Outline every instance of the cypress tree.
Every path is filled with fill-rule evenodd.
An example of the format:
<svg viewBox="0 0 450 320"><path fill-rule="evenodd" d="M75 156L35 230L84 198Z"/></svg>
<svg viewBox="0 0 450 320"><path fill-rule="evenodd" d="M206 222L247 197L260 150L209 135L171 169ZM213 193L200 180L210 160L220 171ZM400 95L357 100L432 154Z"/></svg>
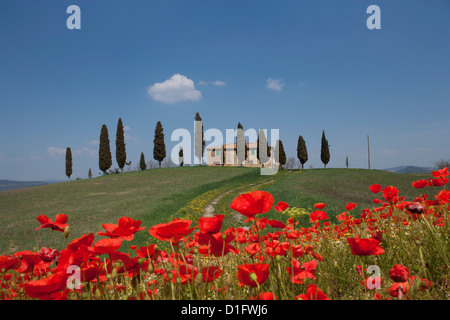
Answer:
<svg viewBox="0 0 450 320"><path fill-rule="evenodd" d="M268 142L265 136L264 130L260 129L259 132L257 140L256 156L257 158L260 162L263 168L264 166L264 164L268 161L270 156L271 156L271 152L269 147ZM262 150L260 150L260 140L262 145L266 144L266 156L265 156L262 154L261 153Z"/></svg>
<svg viewBox="0 0 450 320"><path fill-rule="evenodd" d="M200 135L200 133L196 132L195 133L194 143L196 144L194 146L195 150L195 155L199 160L199 164L202 165L202 158L204 154L205 144L204 134L203 130L204 130L202 119L199 114L198 111L195 116L195 121L199 121L201 124L201 139L199 135L197 138L197 134ZM201 146L197 145L201 142Z"/></svg>
<svg viewBox="0 0 450 320"><path fill-rule="evenodd" d="M88 172L88 178L91 179L93 175L92 172L91 167Z"/></svg>
<svg viewBox="0 0 450 320"><path fill-rule="evenodd" d="M66 168L65 173L68 178L70 182L70 177L72 174L72 157L71 148L67 147L66 150Z"/></svg>
<svg viewBox="0 0 450 320"><path fill-rule="evenodd" d="M281 167L283 167L286 163L286 156L282 141L280 139L279 141L279 162Z"/></svg>
<svg viewBox="0 0 450 320"><path fill-rule="evenodd" d="M144 154L145 153L141 152L140 161L140 169L143 170L141 171L146 170L147 165L146 164Z"/></svg>
<svg viewBox="0 0 450 320"><path fill-rule="evenodd" d="M116 137L116 160L118 165L121 170L123 173L123 169L126 163L126 152L124 136L124 130L122 120L123 119L119 118L117 126Z"/></svg>
<svg viewBox="0 0 450 320"><path fill-rule="evenodd" d="M183 150L180 146L179 154L179 158L180 166L183 167L184 163L184 157Z"/></svg>
<svg viewBox="0 0 450 320"><path fill-rule="evenodd" d="M323 131L322 135L321 144L321 160L323 164L324 162L324 168L326 168L326 166L328 163L330 159L329 147L328 140L326 139L324 131Z"/></svg>
<svg viewBox="0 0 450 320"><path fill-rule="evenodd" d="M237 126L236 146L235 153L237 154L237 158L238 164L242 165L244 164L247 157L247 148L245 139L245 135L244 133L242 124L239 122Z"/></svg>
<svg viewBox="0 0 450 320"><path fill-rule="evenodd" d="M308 155L305 141L301 135L300 135L298 139L297 152L297 156L302 166L302 170L304 169L304 165L308 160Z"/></svg>
<svg viewBox="0 0 450 320"><path fill-rule="evenodd" d="M155 160L159 162L159 168L161 168L161 163L166 156L163 128L160 121L158 121L155 129L155 133L153 143L154 141L153 157Z"/></svg>
<svg viewBox="0 0 450 320"><path fill-rule="evenodd" d="M110 148L110 141L109 139L107 126L104 123L101 129L100 139L99 150L99 167L101 171L106 175L106 171L110 168L112 164L112 160Z"/></svg>

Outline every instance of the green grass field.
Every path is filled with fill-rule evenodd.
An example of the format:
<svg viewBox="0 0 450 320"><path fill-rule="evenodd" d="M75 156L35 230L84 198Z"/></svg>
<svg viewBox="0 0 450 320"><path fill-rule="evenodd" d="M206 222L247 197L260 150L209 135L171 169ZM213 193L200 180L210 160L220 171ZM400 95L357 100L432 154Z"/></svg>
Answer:
<svg viewBox="0 0 450 320"><path fill-rule="evenodd" d="M270 192L274 197L276 202L285 201L292 206L307 208L313 208L314 203L321 202L327 203L326 211L333 222L334 216L344 211L347 202L357 203L359 210L373 207L372 199L377 196L369 191L368 187L374 183L396 186L407 199L412 199L422 193L411 186L412 181L430 177L426 174L396 174L384 171L356 169L319 169L289 172L284 170L275 176L261 176L258 168L220 167L185 167L179 168L157 169L104 176L88 180L76 181L23 189L0 192L0 219L2 226L0 230L0 254L8 254L21 250L37 250L44 245L62 249L66 245L59 235L53 235L49 229L34 231L41 224L34 218L42 213L53 219L58 212L68 214L71 232L67 242L84 234L102 232L102 223L116 223L119 217L128 216L141 221L146 230L137 234L135 240L130 244L142 244L148 241L148 228L158 223L169 221L178 212L189 203L211 191L220 188L220 192L231 191L218 202L215 213L232 214L229 205L235 196L242 192L250 190L250 185L273 181L258 188ZM227 218L224 222L224 227L234 226L242 222ZM277 219L279 214L272 210L267 215ZM427 190L430 195L434 193Z"/></svg>

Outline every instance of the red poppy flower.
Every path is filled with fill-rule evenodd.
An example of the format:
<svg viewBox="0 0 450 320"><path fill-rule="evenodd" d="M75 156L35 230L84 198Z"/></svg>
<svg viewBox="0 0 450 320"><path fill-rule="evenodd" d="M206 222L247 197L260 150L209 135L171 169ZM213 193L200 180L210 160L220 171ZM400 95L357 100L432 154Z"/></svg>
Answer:
<svg viewBox="0 0 450 320"><path fill-rule="evenodd" d="M393 266L389 273L390 278L395 282L405 282L407 281L410 274L409 269L406 267L400 264L397 264Z"/></svg>
<svg viewBox="0 0 450 320"><path fill-rule="evenodd" d="M364 239L356 238L347 238L348 242L350 245L352 254L361 256L376 255L384 254L384 249L379 246L379 241L375 239L371 238Z"/></svg>
<svg viewBox="0 0 450 320"><path fill-rule="evenodd" d="M442 186L448 183L449 179L445 177L442 177L434 179L429 177L427 185L430 186Z"/></svg>
<svg viewBox="0 0 450 320"><path fill-rule="evenodd" d="M379 184L374 184L370 186L369 187L369 188L371 192L376 194L377 193L381 191L381 185Z"/></svg>
<svg viewBox="0 0 450 320"><path fill-rule="evenodd" d="M437 199L442 203L449 203L450 201L450 190L442 190L434 197Z"/></svg>
<svg viewBox="0 0 450 320"><path fill-rule="evenodd" d="M7 255L4 255L0 256L0 273L2 269L5 269L5 273L6 272L10 269L16 270L17 269L21 266L21 262L19 258Z"/></svg>
<svg viewBox="0 0 450 320"><path fill-rule="evenodd" d="M292 267L287 267L286 270L290 276L291 278L291 282L295 283L302 284L304 279L309 278L316 279L315 274L316 268L318 264L317 260L313 260L303 263L300 267L300 263L297 259L292 259L291 263Z"/></svg>
<svg viewBox="0 0 450 320"><path fill-rule="evenodd" d="M257 298L255 298L252 296L251 295L250 300L275 300L279 299L275 296L274 296L272 292L263 292L259 294Z"/></svg>
<svg viewBox="0 0 450 320"><path fill-rule="evenodd" d="M198 222L198 226L201 233L212 234L219 232L222 226L223 218L224 220L224 215L216 215L212 217L203 217L199 218Z"/></svg>
<svg viewBox="0 0 450 320"><path fill-rule="evenodd" d="M240 253L238 249L229 244L235 239L235 235L234 231L231 227L222 233L218 233L211 235L210 240L209 253L210 253L217 257L225 255L229 252L236 254Z"/></svg>
<svg viewBox="0 0 450 320"><path fill-rule="evenodd" d="M310 218L310 223L322 220L325 220L330 219L324 211L317 210L312 212L311 211Z"/></svg>
<svg viewBox="0 0 450 320"><path fill-rule="evenodd" d="M320 210L326 207L326 204L324 203L318 203L314 204L314 206L315 208Z"/></svg>
<svg viewBox="0 0 450 320"><path fill-rule="evenodd" d="M113 252L120 248L121 244L124 239L120 238L106 238L108 239L104 239L97 241L94 245L95 253L99 255L100 254L105 254Z"/></svg>
<svg viewBox="0 0 450 320"><path fill-rule="evenodd" d="M347 211L350 211L357 207L358 206L354 203L350 203L349 201L345 207Z"/></svg>
<svg viewBox="0 0 450 320"><path fill-rule="evenodd" d="M36 230L43 228L50 228L55 231L64 232L64 230L68 225L67 223L68 219L67 215L63 214L57 214L55 218L55 222L54 222L49 218L45 215L40 215L36 218L41 224L42 225L35 229Z"/></svg>
<svg viewBox="0 0 450 320"><path fill-rule="evenodd" d="M49 298L49 295L59 292L66 288L66 283L68 276L65 272L61 271L53 274L43 279L33 281L29 281L24 284L24 289L27 295L32 298L47 299Z"/></svg>
<svg viewBox="0 0 450 320"><path fill-rule="evenodd" d="M39 253L30 251L29 250L25 250L23 251L17 252L13 254L13 256L22 258L21 259L21 265L17 270L17 272L22 273L27 273L32 272L33 269L35 265L37 265L42 262L42 260Z"/></svg>
<svg viewBox="0 0 450 320"><path fill-rule="evenodd" d="M202 281L208 283L213 281L221 276L223 272L222 271L218 266L208 266L210 267L205 267L201 269L202 277Z"/></svg>
<svg viewBox="0 0 450 320"><path fill-rule="evenodd" d="M390 186L388 186L383 189L383 197L389 202L393 202L398 195L398 190L396 187Z"/></svg>
<svg viewBox="0 0 450 320"><path fill-rule="evenodd" d="M255 191L243 194L235 198L229 207L234 210L240 213L249 218L253 218L257 214L265 213L269 211L272 207L274 200L273 196L269 193L264 191Z"/></svg>
<svg viewBox="0 0 450 320"><path fill-rule="evenodd" d="M444 168L436 171L432 171L432 175L437 178L440 177L444 177L450 175L450 173L448 171L448 167L446 167Z"/></svg>
<svg viewBox="0 0 450 320"><path fill-rule="evenodd" d="M106 236L110 238L122 238L125 240L130 241L134 238L134 234L137 232L145 229L145 227L140 227L142 222L138 220L135 220L129 217L121 217L118 221L118 225L112 224L101 224L106 231L107 232L98 232L97 235L102 235Z"/></svg>
<svg viewBox="0 0 450 320"><path fill-rule="evenodd" d="M422 179L423 180L414 181L412 182L412 186L416 189L418 189L426 187L428 183L426 180Z"/></svg>
<svg viewBox="0 0 450 320"><path fill-rule="evenodd" d="M277 212L281 212L288 208L289 206L286 202L282 201L278 202L277 204L274 208Z"/></svg>
<svg viewBox="0 0 450 320"><path fill-rule="evenodd" d="M254 263L256 264L245 264L238 266L237 277L241 285L247 285L252 287L256 287L264 283L268 278L269 274L269 270L270 264Z"/></svg>
<svg viewBox="0 0 450 320"><path fill-rule="evenodd" d="M149 234L161 241L171 241L176 244L184 237L190 234L195 228L188 228L192 224L192 220L182 220L177 218L172 221L168 223L162 223L154 226L149 229Z"/></svg>
<svg viewBox="0 0 450 320"><path fill-rule="evenodd" d="M51 262L56 259L56 258L58 255L58 251L55 249L48 248L46 247L42 247L39 252L42 261L47 262Z"/></svg>
<svg viewBox="0 0 450 320"><path fill-rule="evenodd" d="M285 224L279 221L275 220L267 220L267 222L271 227L276 228L284 229L286 226Z"/></svg>
<svg viewBox="0 0 450 320"><path fill-rule="evenodd" d="M85 234L79 238L72 240L67 247L69 249L74 252L75 252L82 246L91 246L94 240L94 236L95 237L93 233L91 233L86 236Z"/></svg>
<svg viewBox="0 0 450 320"><path fill-rule="evenodd" d="M306 294L302 294L296 297L295 299L298 300L298 299L305 300L331 300L314 284L310 284L307 288Z"/></svg>

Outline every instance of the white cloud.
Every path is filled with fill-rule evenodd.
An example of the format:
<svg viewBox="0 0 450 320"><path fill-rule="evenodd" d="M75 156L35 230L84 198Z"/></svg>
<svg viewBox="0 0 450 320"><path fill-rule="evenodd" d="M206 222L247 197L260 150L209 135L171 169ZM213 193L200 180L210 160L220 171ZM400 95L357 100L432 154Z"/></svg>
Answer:
<svg viewBox="0 0 450 320"><path fill-rule="evenodd" d="M64 148L60 148L51 146L47 148L47 152L52 156L58 156L65 155L66 151L66 149Z"/></svg>
<svg viewBox="0 0 450 320"><path fill-rule="evenodd" d="M206 85L210 84L214 86L224 86L227 84L223 81L217 80L213 81L199 81L198 84L201 85Z"/></svg>
<svg viewBox="0 0 450 320"><path fill-rule="evenodd" d="M84 147L80 149L77 149L73 151L72 152L73 155L81 155L96 156L98 154L98 150L88 149L90 148Z"/></svg>
<svg viewBox="0 0 450 320"><path fill-rule="evenodd" d="M165 103L170 104L183 101L196 101L201 99L202 95L200 91L195 88L194 82L190 79L183 75L178 74L174 74L171 78L160 83L156 83L149 87L148 94L156 101Z"/></svg>
<svg viewBox="0 0 450 320"><path fill-rule="evenodd" d="M125 124L124 129L125 133L127 131L131 131L131 127L130 127L126 125Z"/></svg>
<svg viewBox="0 0 450 320"><path fill-rule="evenodd" d="M268 78L266 82L266 88L271 89L277 91L281 91L284 85L284 84L281 79L276 79Z"/></svg>

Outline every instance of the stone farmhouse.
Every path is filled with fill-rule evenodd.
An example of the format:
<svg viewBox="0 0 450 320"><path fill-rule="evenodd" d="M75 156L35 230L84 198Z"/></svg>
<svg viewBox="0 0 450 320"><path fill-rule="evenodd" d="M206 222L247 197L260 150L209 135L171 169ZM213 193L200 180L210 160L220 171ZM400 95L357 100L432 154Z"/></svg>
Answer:
<svg viewBox="0 0 450 320"><path fill-rule="evenodd" d="M210 147L206 148L207 164L209 166L240 166L238 163L236 143L231 143L220 146ZM262 167L261 163L257 158L257 143L248 143L247 141L246 145L248 149L247 157L245 161L241 166L249 167ZM264 168L265 167L275 166L275 161L273 155L273 147L269 147L271 151L271 155L268 162L264 164Z"/></svg>

